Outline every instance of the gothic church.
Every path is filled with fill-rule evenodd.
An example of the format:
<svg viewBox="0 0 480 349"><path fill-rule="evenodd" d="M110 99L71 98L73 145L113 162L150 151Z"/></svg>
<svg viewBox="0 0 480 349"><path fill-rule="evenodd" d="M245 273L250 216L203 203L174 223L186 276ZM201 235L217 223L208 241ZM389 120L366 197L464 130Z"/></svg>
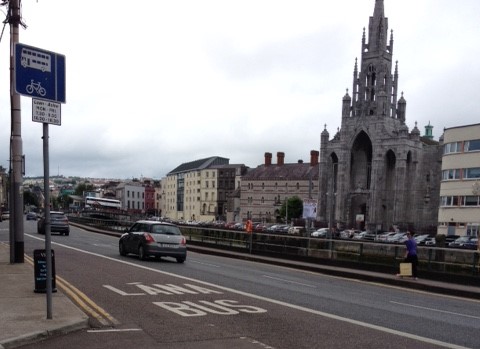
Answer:
<svg viewBox="0 0 480 349"><path fill-rule="evenodd" d="M343 99L341 127L331 140L327 128L321 133L319 177L318 219L328 223L333 227L366 229L372 231L386 231L396 227L427 231L436 231L439 202L439 190L441 175L441 143L434 141L430 124L425 127L425 135L421 136L417 125L410 131L406 124L406 102L402 93L398 101L398 63L393 64L393 31L388 34L388 20L384 15L384 0L376 0L373 15L369 20L368 40L364 28L362 37L360 65L355 59L353 75L353 86L350 97L348 89Z"/></svg>

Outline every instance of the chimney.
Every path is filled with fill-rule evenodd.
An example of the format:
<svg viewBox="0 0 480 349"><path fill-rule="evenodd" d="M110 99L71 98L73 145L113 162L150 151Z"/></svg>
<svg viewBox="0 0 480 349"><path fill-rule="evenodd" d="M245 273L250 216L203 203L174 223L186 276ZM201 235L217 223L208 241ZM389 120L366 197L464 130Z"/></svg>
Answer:
<svg viewBox="0 0 480 349"><path fill-rule="evenodd" d="M284 165L284 163L285 153L283 152L277 152L277 165L280 166Z"/></svg>
<svg viewBox="0 0 480 349"><path fill-rule="evenodd" d="M272 163L272 153L266 152L264 156L265 158L265 165L266 167L271 165Z"/></svg>
<svg viewBox="0 0 480 349"><path fill-rule="evenodd" d="M310 155L310 166L314 166L318 165L319 157L319 151L313 150L311 150Z"/></svg>

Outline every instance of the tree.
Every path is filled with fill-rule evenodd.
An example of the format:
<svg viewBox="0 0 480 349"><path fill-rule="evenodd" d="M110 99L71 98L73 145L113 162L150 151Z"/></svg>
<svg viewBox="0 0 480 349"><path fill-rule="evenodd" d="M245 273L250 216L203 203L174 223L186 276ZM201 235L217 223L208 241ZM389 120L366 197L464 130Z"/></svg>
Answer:
<svg viewBox="0 0 480 349"><path fill-rule="evenodd" d="M74 195L83 196L85 192L91 191L95 191L95 188L93 184L89 183L79 183L75 189Z"/></svg>
<svg viewBox="0 0 480 349"><path fill-rule="evenodd" d="M25 191L24 194L24 205L27 206L34 206L39 207L39 201L37 195L36 195L30 191Z"/></svg>
<svg viewBox="0 0 480 349"><path fill-rule="evenodd" d="M283 203L280 210L280 214L282 218L286 217L287 217L289 221L292 219L302 217L303 211L303 202L299 197L295 196L294 197L288 198L286 202ZM288 206L288 212L287 211L287 204Z"/></svg>

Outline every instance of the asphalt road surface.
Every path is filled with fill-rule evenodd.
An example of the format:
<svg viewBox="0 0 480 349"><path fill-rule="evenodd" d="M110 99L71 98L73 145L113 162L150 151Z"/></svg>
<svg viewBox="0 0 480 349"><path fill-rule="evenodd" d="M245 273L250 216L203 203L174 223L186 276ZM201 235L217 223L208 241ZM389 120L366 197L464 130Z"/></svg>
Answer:
<svg viewBox="0 0 480 349"><path fill-rule="evenodd" d="M297 348L480 348L480 301L471 300L340 278L258 263L188 252L186 263L180 264L173 259L141 261L134 256L121 257L118 252L118 238L88 232L72 226L70 236L52 235L57 279L81 293L90 310L92 328L63 336L48 339L23 348L169 348L174 349L201 348ZM44 248L44 236L36 234L36 221L25 221L25 252L32 257L34 249Z"/></svg>

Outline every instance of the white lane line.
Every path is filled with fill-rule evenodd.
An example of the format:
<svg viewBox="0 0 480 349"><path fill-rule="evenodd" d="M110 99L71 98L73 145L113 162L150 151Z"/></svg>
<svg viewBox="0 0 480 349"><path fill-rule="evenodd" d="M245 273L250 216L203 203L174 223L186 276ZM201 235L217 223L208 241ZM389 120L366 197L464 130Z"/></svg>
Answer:
<svg viewBox="0 0 480 349"><path fill-rule="evenodd" d="M97 330L87 330L88 333L97 333L114 332L125 332L140 331L144 331L141 329L133 328L131 329L115 329Z"/></svg>
<svg viewBox="0 0 480 349"><path fill-rule="evenodd" d="M421 336L411 334L377 325L367 323L312 309L257 295L234 289L195 279L160 270L126 261L83 250L77 248L54 242L52 244L76 251L82 253L94 256L115 262L161 274L176 278L193 282L223 290L232 293L262 301L282 306L331 319L340 321L359 326L383 332L418 341L452 349L469 349L466 347L444 342ZM39 240L44 240L32 235L24 234Z"/></svg>
<svg viewBox="0 0 480 349"><path fill-rule="evenodd" d="M287 283L299 285L314 288L316 288L317 287L313 285L296 282L285 279L274 277L266 275L261 275L265 278L266 278L270 279Z"/></svg>
<svg viewBox="0 0 480 349"><path fill-rule="evenodd" d="M425 307L408 304L399 302L391 301L389 302L391 303L409 307L427 310L434 312L438 312L448 314L453 315L470 318L476 319L480 319L480 317L466 314L452 312L438 309Z"/></svg>
<svg viewBox="0 0 480 349"><path fill-rule="evenodd" d="M189 262L193 262L198 264L212 267L219 268L221 267L218 265L207 263L201 262L197 260L193 259L189 259Z"/></svg>

